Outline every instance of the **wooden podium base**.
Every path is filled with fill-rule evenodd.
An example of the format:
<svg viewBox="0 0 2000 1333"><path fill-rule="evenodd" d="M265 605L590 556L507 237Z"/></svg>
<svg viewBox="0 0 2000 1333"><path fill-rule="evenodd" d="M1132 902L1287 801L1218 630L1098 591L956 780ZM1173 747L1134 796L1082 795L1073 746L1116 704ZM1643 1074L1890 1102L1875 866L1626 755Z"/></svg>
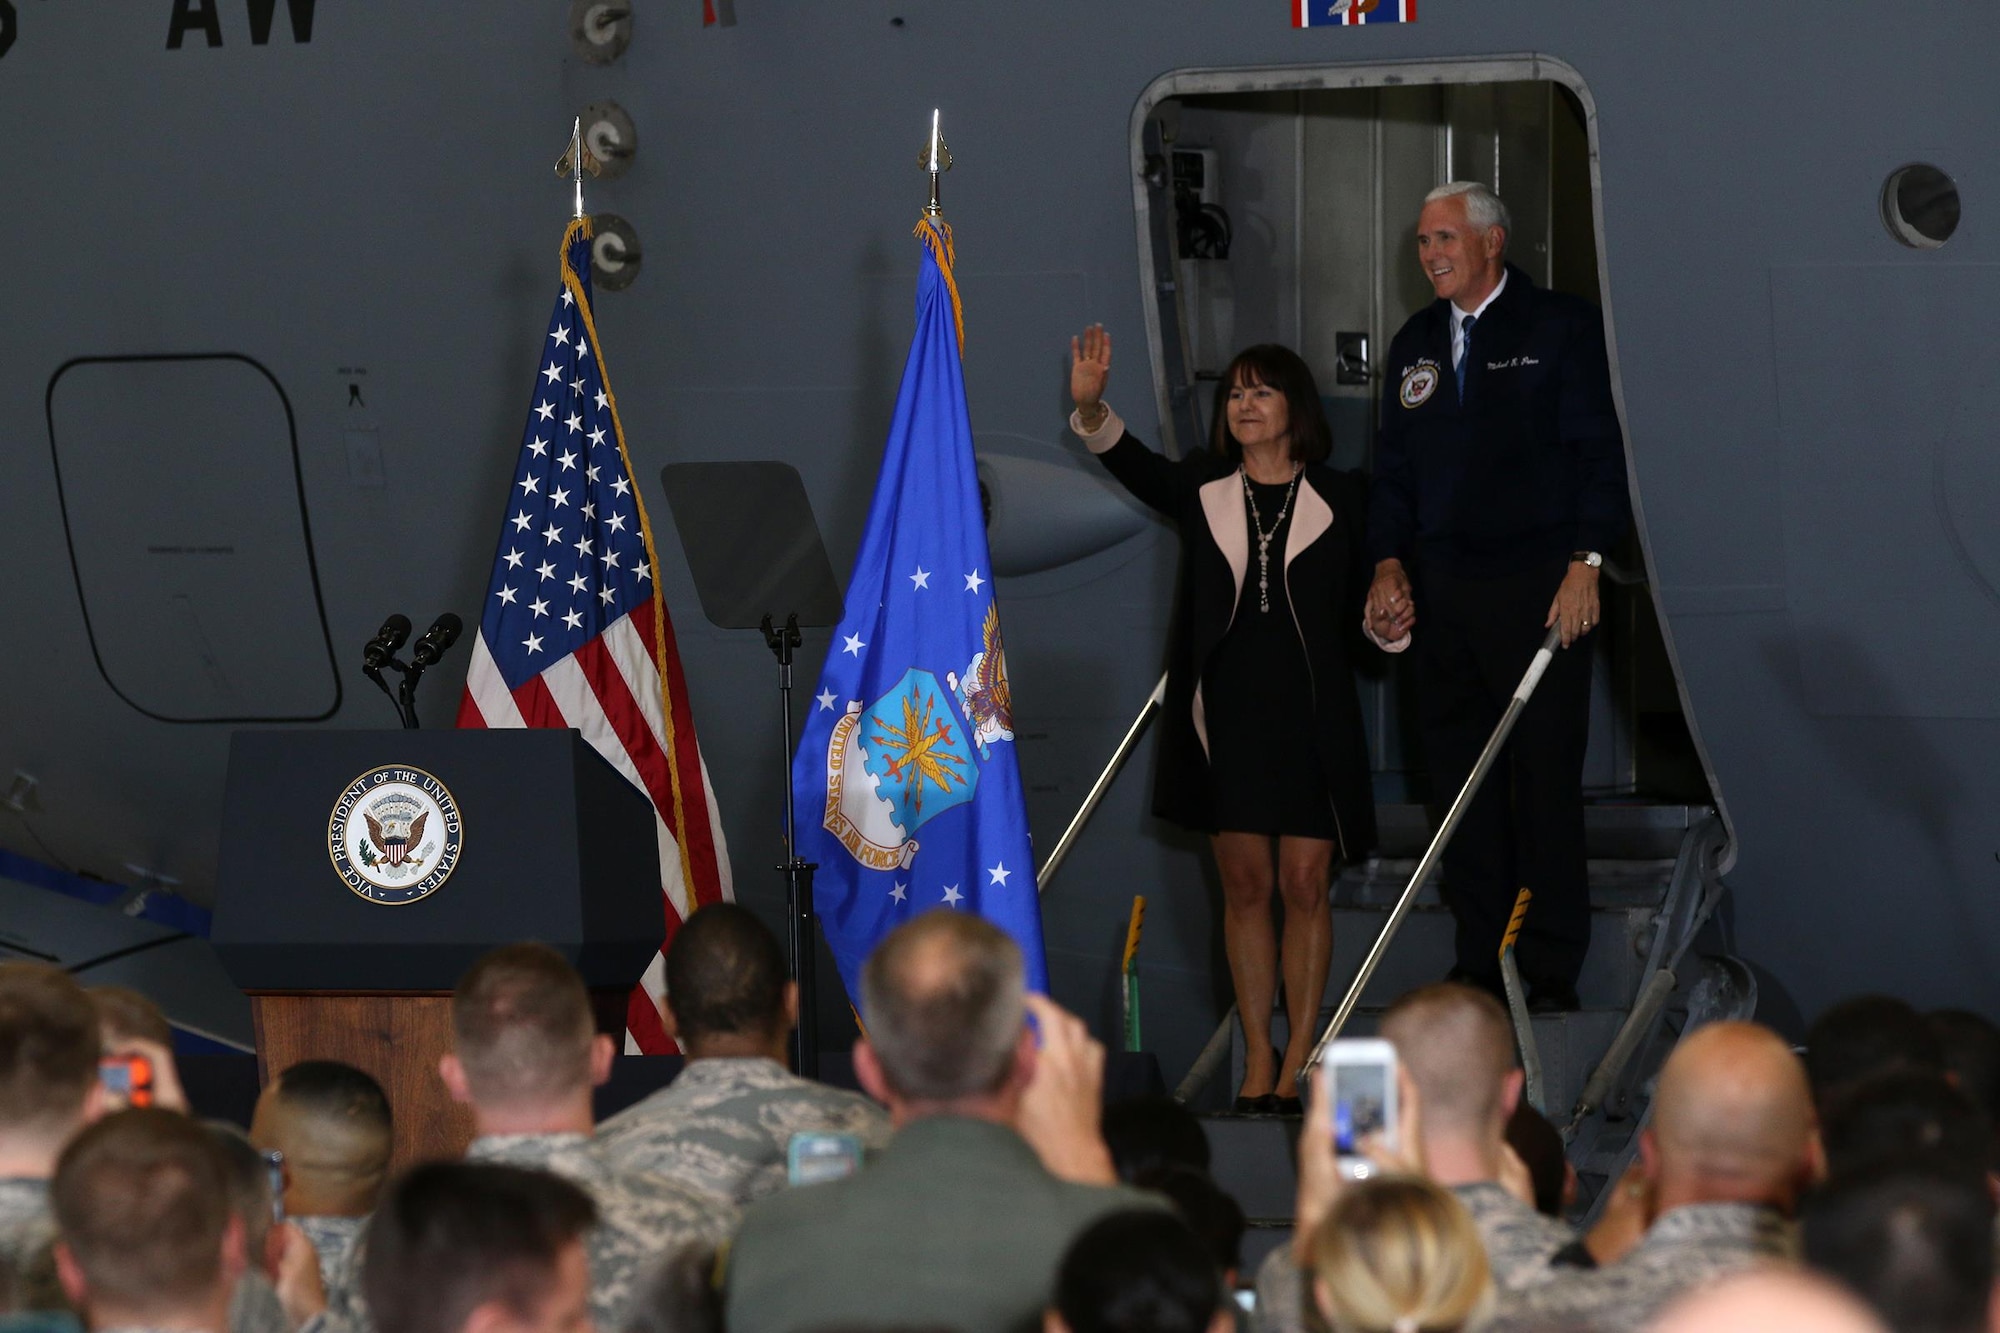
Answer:
<svg viewBox="0 0 2000 1333"><path fill-rule="evenodd" d="M392 1108L394 1127L393 1171L422 1160L461 1157L474 1134L470 1109L453 1101L437 1073L438 1060L452 1047L451 993L325 992L297 993L252 992L250 996L256 1035L260 1085L300 1060L334 1059L366 1071L382 1085Z"/></svg>
<svg viewBox="0 0 2000 1333"><path fill-rule="evenodd" d="M420 1161L462 1156L474 1133L470 1109L452 1100L437 1071L440 1058L452 1049L451 992L291 992L249 991L256 1036L260 1086L300 1060L334 1059L368 1072L382 1085L392 1108L394 1131L393 1172ZM617 988L590 992L598 1030L613 1034L622 1046L628 990Z"/></svg>

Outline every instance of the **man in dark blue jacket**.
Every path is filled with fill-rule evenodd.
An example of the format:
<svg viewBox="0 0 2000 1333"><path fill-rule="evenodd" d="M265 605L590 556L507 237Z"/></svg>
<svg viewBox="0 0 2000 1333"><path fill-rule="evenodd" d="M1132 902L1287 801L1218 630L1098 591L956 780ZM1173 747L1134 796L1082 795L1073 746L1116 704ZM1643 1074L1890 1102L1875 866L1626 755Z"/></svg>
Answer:
<svg viewBox="0 0 2000 1333"><path fill-rule="evenodd" d="M1591 672L1588 649L1572 649L1599 621L1598 580L1603 557L1630 521L1623 444L1612 398L1601 315L1587 301L1538 288L1504 258L1510 225L1505 205L1483 185L1459 182L1438 188L1427 199L1418 223L1418 256L1439 299L1408 321L1390 346L1368 527L1375 574L1366 609L1369 632L1392 651L1417 643L1417 684L1428 767L1440 801L1450 799L1465 780L1547 629L1559 626L1563 645L1444 857L1444 892L1457 920L1457 977L1499 990L1498 948L1519 888L1534 894L1516 953L1533 1010L1571 1009L1589 937L1581 794Z"/></svg>

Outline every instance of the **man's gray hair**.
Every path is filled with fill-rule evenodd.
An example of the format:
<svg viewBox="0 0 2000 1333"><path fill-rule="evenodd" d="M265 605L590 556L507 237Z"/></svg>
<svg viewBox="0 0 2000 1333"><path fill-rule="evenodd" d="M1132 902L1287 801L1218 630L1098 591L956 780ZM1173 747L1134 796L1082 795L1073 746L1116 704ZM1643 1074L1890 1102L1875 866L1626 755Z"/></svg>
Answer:
<svg viewBox="0 0 2000 1333"><path fill-rule="evenodd" d="M1473 181L1458 181L1442 185L1429 192L1424 200L1426 204L1463 196L1469 224L1482 231L1498 226L1511 238L1511 215L1506 205L1493 190L1482 183Z"/></svg>
<svg viewBox="0 0 2000 1333"><path fill-rule="evenodd" d="M1025 1019L1023 958L1016 943L985 919L940 908L904 924L883 939L865 964L861 988L867 1039L892 1090L911 1101L953 1101L997 1091L1008 1078Z"/></svg>

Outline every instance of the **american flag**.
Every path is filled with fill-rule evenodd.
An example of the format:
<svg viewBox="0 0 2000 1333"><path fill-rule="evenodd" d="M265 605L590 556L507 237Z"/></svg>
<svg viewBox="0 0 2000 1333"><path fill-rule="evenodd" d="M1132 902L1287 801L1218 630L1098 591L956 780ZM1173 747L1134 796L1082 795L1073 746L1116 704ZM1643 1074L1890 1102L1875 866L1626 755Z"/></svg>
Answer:
<svg viewBox="0 0 2000 1333"><path fill-rule="evenodd" d="M670 618L655 579L656 553L607 378L590 303L590 221L572 222L563 241L562 283L542 347L538 375L458 718L458 726L574 728L626 778L648 794L655 807L665 906L663 944L694 907L734 896L718 811L696 737ZM670 1054L675 1048L658 1015L665 963L658 954L629 1002L627 1050Z"/></svg>

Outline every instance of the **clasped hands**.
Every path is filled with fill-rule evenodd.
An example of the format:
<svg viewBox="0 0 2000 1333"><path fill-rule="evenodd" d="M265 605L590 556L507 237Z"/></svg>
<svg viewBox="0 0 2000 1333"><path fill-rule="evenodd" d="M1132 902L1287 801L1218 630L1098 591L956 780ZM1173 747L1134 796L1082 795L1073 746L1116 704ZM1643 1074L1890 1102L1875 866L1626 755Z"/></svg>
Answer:
<svg viewBox="0 0 2000 1333"><path fill-rule="evenodd" d="M1366 602L1365 617L1368 629L1385 644L1394 643L1410 633L1417 619L1411 583L1400 560L1392 558L1378 562ZM1572 562L1550 605L1543 628L1560 626L1562 646L1566 648L1585 636L1600 622L1600 606L1598 590L1599 570L1580 561Z"/></svg>

